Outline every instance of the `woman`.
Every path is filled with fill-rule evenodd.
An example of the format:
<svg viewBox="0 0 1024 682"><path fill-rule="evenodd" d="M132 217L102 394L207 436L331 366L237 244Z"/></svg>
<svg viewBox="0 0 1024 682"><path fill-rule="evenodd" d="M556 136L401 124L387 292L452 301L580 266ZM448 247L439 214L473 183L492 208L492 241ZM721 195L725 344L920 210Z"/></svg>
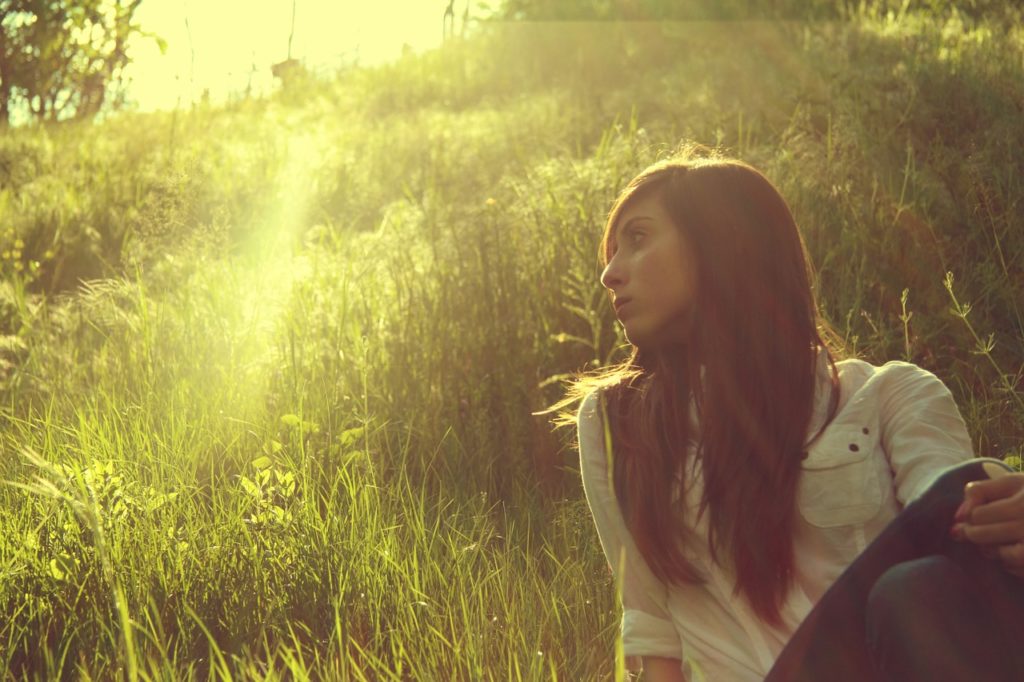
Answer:
<svg viewBox="0 0 1024 682"><path fill-rule="evenodd" d="M786 202L762 174L742 162L706 159L660 161L637 176L613 204L602 243L603 283L633 350L627 362L579 381L573 393L585 397L576 415L585 492L621 596L626 660L642 659L646 680L913 680L1024 679L1024 654L1015 641L1024 630L1024 478L996 460L974 459L970 439L950 392L934 375L909 363L893 362L877 367L855 359L836 362L812 293L812 279L803 243Z"/></svg>

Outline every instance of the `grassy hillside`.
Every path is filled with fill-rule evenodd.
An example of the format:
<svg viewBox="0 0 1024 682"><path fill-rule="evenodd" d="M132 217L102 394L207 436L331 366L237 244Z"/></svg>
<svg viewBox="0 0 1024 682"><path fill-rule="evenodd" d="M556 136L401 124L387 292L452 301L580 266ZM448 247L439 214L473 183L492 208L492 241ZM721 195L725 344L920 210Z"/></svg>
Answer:
<svg viewBox="0 0 1024 682"><path fill-rule="evenodd" d="M870 360L910 359L939 374L958 398L980 455L1019 458L1024 437L1024 94L1024 30L1019 20L945 14L862 12L843 22L540 23L497 26L435 53L295 85L274 99L148 115L119 115L93 126L15 129L0 134L0 480L0 664L28 678L594 679L613 676L617 614L612 583L581 495L571 435L530 414L560 397L558 378L621 354L622 341L597 279L596 247L611 198L637 170L687 140L720 148L763 169L790 201L820 272L821 304L853 353Z"/></svg>

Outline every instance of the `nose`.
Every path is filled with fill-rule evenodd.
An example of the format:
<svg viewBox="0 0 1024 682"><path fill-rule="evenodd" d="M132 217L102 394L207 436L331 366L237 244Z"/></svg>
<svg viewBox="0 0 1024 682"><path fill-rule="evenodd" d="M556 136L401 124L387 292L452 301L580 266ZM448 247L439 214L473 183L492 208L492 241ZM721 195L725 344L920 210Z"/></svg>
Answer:
<svg viewBox="0 0 1024 682"><path fill-rule="evenodd" d="M624 283L624 277L621 266L617 261L614 255L604 269L601 275L600 280L603 286L608 289L613 291Z"/></svg>

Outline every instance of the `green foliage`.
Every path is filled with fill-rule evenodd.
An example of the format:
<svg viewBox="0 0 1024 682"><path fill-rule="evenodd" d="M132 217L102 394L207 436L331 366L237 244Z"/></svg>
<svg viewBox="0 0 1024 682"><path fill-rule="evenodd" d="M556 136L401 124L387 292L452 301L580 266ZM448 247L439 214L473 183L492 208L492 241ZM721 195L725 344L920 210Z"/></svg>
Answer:
<svg viewBox="0 0 1024 682"><path fill-rule="evenodd" d="M505 0L496 14L503 19L535 21L674 21L755 19L838 18L843 15L847 3L836 0L785 0L769 3L752 0L719 0L714 2L707 0L568 0L553 3L542 0Z"/></svg>
<svg viewBox="0 0 1024 682"><path fill-rule="evenodd" d="M955 391L980 454L1002 456L1019 468L1024 428L1024 254L1019 81L1024 81L1021 25L959 9L933 13L861 3L840 23L617 23L486 26L477 37L380 68L348 70L333 84L300 83L277 99L157 114L113 116L101 124L26 127L0 135L0 481L0 610L0 665L27 678L601 679L612 676L617 624L613 586L577 484L571 439L532 414L560 397L559 379L618 357L623 344L598 281L597 244L612 197L636 171L688 139L719 148L762 167L792 204L816 266L823 309L853 352L875 361L907 358L937 372Z"/></svg>
<svg viewBox="0 0 1024 682"><path fill-rule="evenodd" d="M142 0L62 0L43 2L36 0L0 0L0 126L7 126L12 112L32 116L38 120L53 121L70 118L89 119L102 109L111 89L116 92L123 67L128 63L127 46L129 38L141 30L131 19ZM166 47L161 39L156 38L162 49Z"/></svg>
<svg viewBox="0 0 1024 682"><path fill-rule="evenodd" d="M864 10L881 14L892 13L923 12L939 14L952 10L977 18L1005 12L1009 4L1002 0L777 0L769 3L756 0L563 0L556 2L541 0L503 0L493 16L507 20L548 21L696 21L719 20L848 20Z"/></svg>

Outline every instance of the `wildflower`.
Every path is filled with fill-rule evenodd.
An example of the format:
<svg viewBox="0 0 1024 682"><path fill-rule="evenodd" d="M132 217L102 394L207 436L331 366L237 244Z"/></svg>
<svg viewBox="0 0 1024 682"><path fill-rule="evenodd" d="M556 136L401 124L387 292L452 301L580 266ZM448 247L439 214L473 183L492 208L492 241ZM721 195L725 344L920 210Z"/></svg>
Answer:
<svg viewBox="0 0 1024 682"><path fill-rule="evenodd" d="M52 260L54 258L55 254L53 250L52 249L48 249L44 254L44 259L48 260Z"/></svg>
<svg viewBox="0 0 1024 682"><path fill-rule="evenodd" d="M13 259L17 260L21 258L23 252L19 249L17 249L13 251L12 255Z"/></svg>
<svg viewBox="0 0 1024 682"><path fill-rule="evenodd" d="M20 238L15 240L14 244L15 248L20 250L24 247L24 243L22 239L21 240Z"/></svg>
<svg viewBox="0 0 1024 682"><path fill-rule="evenodd" d="M19 272L23 270L23 265L20 261L16 261L14 264L14 271Z"/></svg>
<svg viewBox="0 0 1024 682"><path fill-rule="evenodd" d="M2 255L3 259L8 261L11 257L11 251L9 250L5 250Z"/></svg>
<svg viewBox="0 0 1024 682"><path fill-rule="evenodd" d="M486 206L491 207L495 206L497 202L496 201L493 197L490 197L486 199L485 204Z"/></svg>

